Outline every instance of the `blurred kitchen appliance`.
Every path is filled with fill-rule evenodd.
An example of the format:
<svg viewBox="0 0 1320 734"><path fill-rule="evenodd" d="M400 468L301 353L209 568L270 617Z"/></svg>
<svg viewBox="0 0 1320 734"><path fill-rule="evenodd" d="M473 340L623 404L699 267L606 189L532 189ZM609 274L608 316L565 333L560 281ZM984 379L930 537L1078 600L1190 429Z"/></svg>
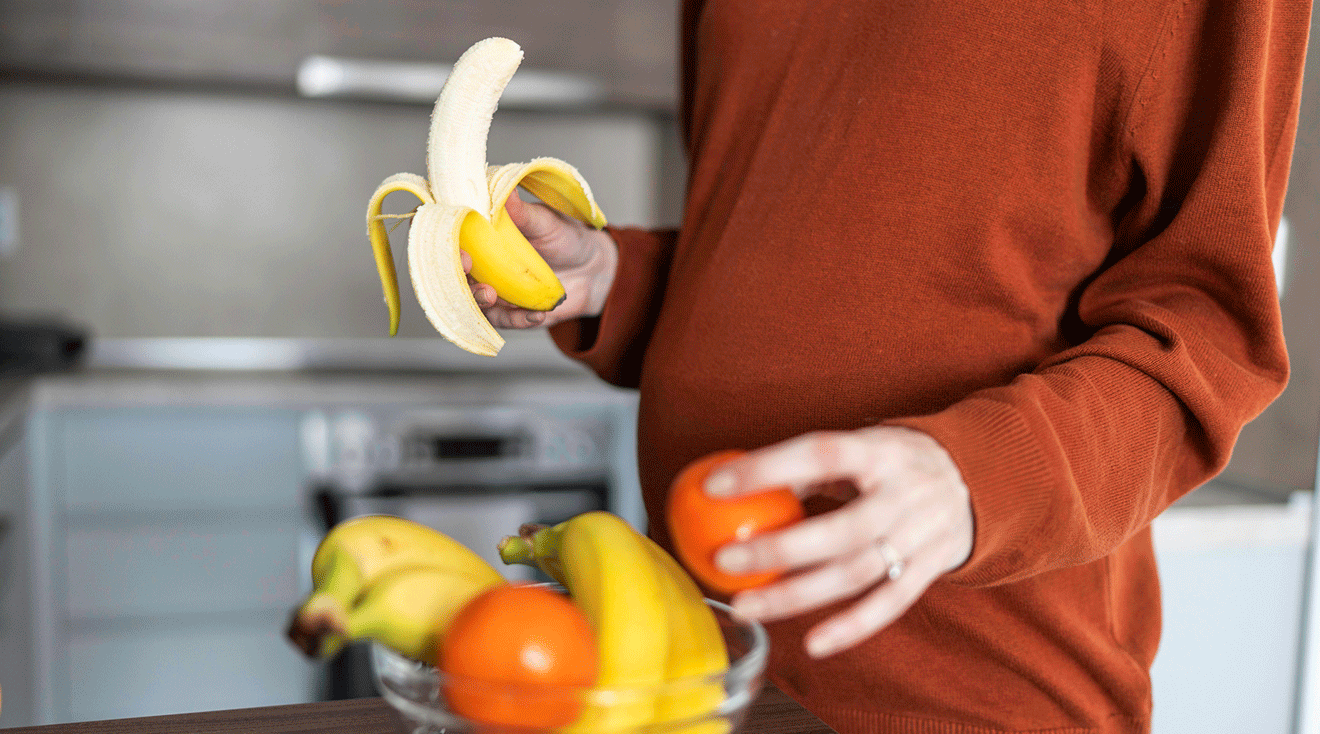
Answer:
<svg viewBox="0 0 1320 734"><path fill-rule="evenodd" d="M5 321L0 320L0 376L6 376L63 370L75 366L83 355L88 339L86 332L78 327L55 320Z"/></svg>
<svg viewBox="0 0 1320 734"><path fill-rule="evenodd" d="M498 540L528 522L555 523L592 509L609 509L627 517L631 506L625 495L634 468L619 466L621 457L631 457L632 412L617 405L572 403L561 405L456 406L308 412L302 423L302 443L311 478L316 515L326 529L350 517L379 513L398 515L437 528L481 554L510 579L545 579L538 571L522 566L504 566L495 551ZM365 645L351 646L327 667L326 698L337 699L377 695L371 683Z"/></svg>

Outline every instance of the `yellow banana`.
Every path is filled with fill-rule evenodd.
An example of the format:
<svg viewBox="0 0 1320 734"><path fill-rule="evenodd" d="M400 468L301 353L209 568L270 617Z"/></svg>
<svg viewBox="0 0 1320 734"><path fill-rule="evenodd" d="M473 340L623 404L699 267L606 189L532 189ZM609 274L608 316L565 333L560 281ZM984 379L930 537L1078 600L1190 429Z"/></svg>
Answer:
<svg viewBox="0 0 1320 734"><path fill-rule="evenodd" d="M410 658L433 665L437 664L437 654L444 635L454 617L465 604L483 591L505 582L488 578L479 579L447 570L426 566L413 566L392 569L382 574L361 594L352 607L341 612L333 609L318 618L318 652L323 656L333 654L349 641L364 639L375 640Z"/></svg>
<svg viewBox="0 0 1320 734"><path fill-rule="evenodd" d="M649 538L642 537L651 558L660 571L661 587L670 627L664 693L657 699L653 730L686 734L727 734L731 727L723 716L685 725L680 723L708 716L726 699L723 682L719 675L729 668L728 652L717 619L695 582L670 554Z"/></svg>
<svg viewBox="0 0 1320 734"><path fill-rule="evenodd" d="M330 654L321 649L325 620L340 618L356 605L359 596L383 574L393 569L415 566L432 567L481 582L503 582L503 577L481 557L461 543L430 527L402 518L385 515L373 515L348 519L332 528L318 546L311 565L313 591L294 613L288 632L290 638L309 655Z"/></svg>
<svg viewBox="0 0 1320 734"><path fill-rule="evenodd" d="M729 722L721 717L695 723L684 723L711 715L725 699L723 683L719 677L729 666L728 652L717 619L695 582L675 559L651 539L639 534L634 534L644 547L656 578L668 631L663 692L657 697L649 731L681 732L685 734L726 734L730 728ZM528 565L540 568L572 591L575 583L568 577L569 567L561 554L566 523L551 528L543 525L528 524L521 527L518 535L505 537L499 544L500 557L507 563Z"/></svg>
<svg viewBox="0 0 1320 734"><path fill-rule="evenodd" d="M655 715L656 689L665 679L669 629L660 576L641 535L617 515L600 511L579 514L549 531L559 538L555 555L561 559L569 592L591 623L597 635L599 654L599 672L596 686L576 722L565 729L569 732L607 732L633 729L649 724Z"/></svg>
<svg viewBox="0 0 1320 734"><path fill-rule="evenodd" d="M637 534L654 566L668 627L668 649L665 655L665 688L656 701L652 724L661 725L656 731L680 731L684 734L725 734L730 727L726 719L719 718L694 724L681 723L705 716L716 710L726 697L722 682L717 676L729 668L728 652L716 618L697 585L677 561L650 538ZM563 524L553 528L528 523L519 529L519 535L505 537L498 546L502 561L538 567L567 587L572 588L566 576L567 568L561 555Z"/></svg>
<svg viewBox="0 0 1320 734"><path fill-rule="evenodd" d="M607 222L591 193L590 187L574 167L559 159L547 158L487 168L486 136L501 93L523 59L520 46L509 39L489 38L472 45L457 61L437 100L432 114L427 153L428 179L412 174L397 174L386 179L370 198L366 215L368 231L389 312L391 336L398 332L399 290L388 233L383 220L397 216L381 214L384 196L396 191L409 191L422 202L411 218L408 246L409 271L414 289L428 319L445 338L469 352L489 356L497 354L504 342L477 306L460 261L460 248L471 256L473 279L493 286L500 297L518 307L549 311L564 300L564 288L554 273L508 217L504 204L520 185L554 209L600 229Z"/></svg>

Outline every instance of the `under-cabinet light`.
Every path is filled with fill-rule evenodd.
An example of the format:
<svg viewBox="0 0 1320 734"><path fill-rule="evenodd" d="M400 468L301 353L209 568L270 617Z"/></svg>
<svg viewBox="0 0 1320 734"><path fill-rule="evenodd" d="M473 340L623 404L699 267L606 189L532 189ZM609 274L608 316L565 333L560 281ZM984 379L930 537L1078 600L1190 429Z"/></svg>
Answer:
<svg viewBox="0 0 1320 734"><path fill-rule="evenodd" d="M297 71L296 82L299 93L308 97L360 97L433 103L452 69L452 64L355 59L312 54L304 60ZM556 108L585 106L599 103L605 99L604 85L587 75L532 69L520 69L509 82L500 99L501 106Z"/></svg>

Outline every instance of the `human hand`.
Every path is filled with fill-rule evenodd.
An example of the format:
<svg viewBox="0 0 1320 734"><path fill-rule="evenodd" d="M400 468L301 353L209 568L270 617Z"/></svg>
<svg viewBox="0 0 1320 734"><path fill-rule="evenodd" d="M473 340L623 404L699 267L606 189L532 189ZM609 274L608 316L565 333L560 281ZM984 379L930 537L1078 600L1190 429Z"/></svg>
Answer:
<svg viewBox="0 0 1320 734"><path fill-rule="evenodd" d="M750 493L776 485L789 485L800 497L831 490L844 481L853 484L857 494L836 510L806 519L787 528L723 546L716 556L716 565L733 574L780 568L794 572L769 585L735 594L731 605L743 616L763 620L781 619L861 594L853 605L812 628L806 636L806 650L814 657L824 657L857 644L897 619L940 575L961 565L970 555L973 543L973 517L967 487L949 454L929 435L906 428L885 426L851 431L811 433L748 453L713 472L705 484L707 493L721 498Z"/></svg>
<svg viewBox="0 0 1320 734"><path fill-rule="evenodd" d="M492 286L468 278L476 302L494 327L518 329L552 325L578 317L599 315L614 278L617 261L617 249L610 236L539 203L525 203L515 192L509 196L505 206L512 221L547 262L565 288L565 301L548 313L520 308L498 298ZM472 261L465 251L460 255L465 272L470 272Z"/></svg>

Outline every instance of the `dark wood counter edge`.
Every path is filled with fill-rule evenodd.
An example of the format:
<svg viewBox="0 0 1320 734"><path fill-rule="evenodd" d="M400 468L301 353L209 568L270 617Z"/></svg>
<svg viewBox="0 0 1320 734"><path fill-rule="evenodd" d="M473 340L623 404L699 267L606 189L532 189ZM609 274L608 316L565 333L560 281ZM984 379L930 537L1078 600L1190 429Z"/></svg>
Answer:
<svg viewBox="0 0 1320 734"><path fill-rule="evenodd" d="M350 700L265 707L17 728L0 729L5 734L367 734L400 734L392 709L380 697ZM739 734L834 734L831 729L792 699L773 687L767 686L750 707Z"/></svg>

